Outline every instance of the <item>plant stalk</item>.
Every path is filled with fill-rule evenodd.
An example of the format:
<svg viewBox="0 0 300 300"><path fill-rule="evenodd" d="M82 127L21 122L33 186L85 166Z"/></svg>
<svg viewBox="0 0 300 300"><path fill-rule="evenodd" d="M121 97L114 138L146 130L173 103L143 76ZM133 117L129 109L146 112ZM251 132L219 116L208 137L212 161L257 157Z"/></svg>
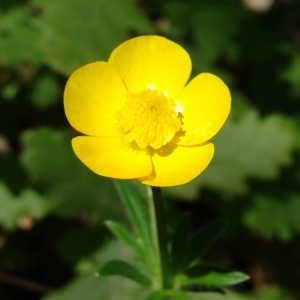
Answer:
<svg viewBox="0 0 300 300"><path fill-rule="evenodd" d="M167 232L166 226L164 205L162 197L161 189L158 187L151 187L153 197L150 197L151 199L149 204L151 225L155 246L157 265L158 270L157 275L155 282L155 289L167 289L169 286L169 267L167 247L168 247Z"/></svg>

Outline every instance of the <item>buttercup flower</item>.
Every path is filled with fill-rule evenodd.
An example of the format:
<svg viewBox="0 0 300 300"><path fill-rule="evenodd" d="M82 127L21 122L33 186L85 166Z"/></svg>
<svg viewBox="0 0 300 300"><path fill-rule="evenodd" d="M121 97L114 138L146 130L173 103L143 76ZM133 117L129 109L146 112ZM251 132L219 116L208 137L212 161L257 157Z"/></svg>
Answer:
<svg viewBox="0 0 300 300"><path fill-rule="evenodd" d="M208 141L217 133L224 123L230 111L230 91L220 78L208 73L201 73L187 84L191 70L191 62L188 53L179 45L163 37L157 36L141 36L124 42L113 51L108 62L99 61L83 66L72 74L67 83L64 95L65 112L70 123L76 130L86 135L77 137L72 140L73 150L82 162L98 175L122 179L136 179L147 185L158 186L171 186L183 184L190 181L200 174L209 165L214 153L214 145Z"/></svg>

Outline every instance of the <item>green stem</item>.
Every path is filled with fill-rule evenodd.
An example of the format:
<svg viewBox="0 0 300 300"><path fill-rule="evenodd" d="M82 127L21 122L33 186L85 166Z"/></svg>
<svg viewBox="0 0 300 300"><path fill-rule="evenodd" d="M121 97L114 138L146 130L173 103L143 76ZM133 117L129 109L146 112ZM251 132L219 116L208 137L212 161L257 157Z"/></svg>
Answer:
<svg viewBox="0 0 300 300"><path fill-rule="evenodd" d="M155 247L156 254L157 268L155 284L155 289L163 289L168 288L168 268L169 270L167 247L168 246L167 239L167 232L166 227L164 206L160 187L152 187L152 191L153 197L150 197L149 205L150 211L150 217L152 234L154 239Z"/></svg>

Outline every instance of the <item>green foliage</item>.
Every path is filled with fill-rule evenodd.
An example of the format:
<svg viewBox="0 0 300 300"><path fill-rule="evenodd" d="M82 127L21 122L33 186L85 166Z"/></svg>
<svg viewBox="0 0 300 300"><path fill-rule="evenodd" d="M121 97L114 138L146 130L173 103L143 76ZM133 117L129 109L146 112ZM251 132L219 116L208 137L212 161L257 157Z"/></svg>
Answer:
<svg viewBox="0 0 300 300"><path fill-rule="evenodd" d="M127 229L124 225L113 221L106 221L105 223L109 230L118 238L124 242L134 250L137 255L141 258L143 258L144 252L144 250L140 244L135 238Z"/></svg>
<svg viewBox="0 0 300 300"><path fill-rule="evenodd" d="M235 291L226 291L226 295L221 295L214 293L206 293L199 297L194 294L189 294L190 299L193 300L287 300L291 299L287 294L283 292L276 288L263 288L259 293L255 293L252 295L248 295L244 293L238 293Z"/></svg>
<svg viewBox="0 0 300 300"><path fill-rule="evenodd" d="M185 262L187 267L190 263L191 263L198 257L203 255L204 253L211 245L221 234L224 230L227 224L223 221L215 221L208 224L196 232L191 238L187 246L186 251Z"/></svg>
<svg viewBox="0 0 300 300"><path fill-rule="evenodd" d="M166 290L160 290L162 291L155 292L148 296L146 300L162 300L166 299L179 300L188 300L190 299L187 294L180 290L172 290L174 291Z"/></svg>
<svg viewBox="0 0 300 300"><path fill-rule="evenodd" d="M22 217L25 218L27 217L29 222L29 227L31 225L31 221L38 220L44 217L48 214L50 210L50 206L48 202L44 197L38 194L34 190L28 189L24 189L21 194L17 196L13 195L6 185L0 182L0 204L1 208L0 213L0 223L3 228L8 230L12 230L17 228L18 226L22 227Z"/></svg>
<svg viewBox="0 0 300 300"><path fill-rule="evenodd" d="M187 264L186 261L186 253L188 246L189 241L190 221L190 216L186 215L184 215L179 219L178 223L175 228L172 241L171 255L173 266L175 270L181 270L185 267L186 267L189 262L189 260Z"/></svg>
<svg viewBox="0 0 300 300"><path fill-rule="evenodd" d="M204 254L204 253L219 236L223 232L226 225L223 221L216 221L209 224L205 226L199 230L191 237L189 237L189 232L190 230L187 217L183 217L177 226L176 230L174 234L172 246L172 255L173 263L175 270L182 271L192 263L195 259Z"/></svg>
<svg viewBox="0 0 300 300"><path fill-rule="evenodd" d="M55 103L60 96L62 91L61 91L58 83L54 75L52 74L44 74L37 78L31 97L32 102L35 106L36 107L40 109L44 109L50 105Z"/></svg>
<svg viewBox="0 0 300 300"><path fill-rule="evenodd" d="M288 67L282 75L283 79L287 81L292 87L292 88L291 92L297 96L299 96L300 91L299 87L300 83L300 56L297 52L293 57Z"/></svg>
<svg viewBox="0 0 300 300"><path fill-rule="evenodd" d="M244 217L244 221L249 228L267 238L277 238L283 241L291 240L295 235L295 233L299 233L300 229L300 223L299 219L300 211L300 197L297 195L287 197L284 201L264 196L258 196L255 198L253 207L247 211Z"/></svg>
<svg viewBox="0 0 300 300"><path fill-rule="evenodd" d="M12 9L2 16L2 21L0 27L0 45L1 60L8 64L26 61L37 63L46 63L55 69L68 75L77 68L92 61L107 59L112 49L122 42L127 38L129 29L143 33L152 31L152 25L136 6L134 0L114 1L112 2L93 0L86 6L86 1L82 0L76 2L69 0L62 1L56 0L50 2L43 0L37 0L33 2L30 12L29 7L20 7Z"/></svg>
<svg viewBox="0 0 300 300"><path fill-rule="evenodd" d="M156 247L156 242L150 218L148 202L152 196L149 187L141 185L135 182L124 181L115 181L120 197L132 226L136 235L136 243L130 242L134 249L137 249L137 253L140 254L142 259L150 274L154 276L158 271L159 258ZM129 239L128 235L124 236L124 230L122 233L119 229L118 235L122 235L121 239L128 241Z"/></svg>
<svg viewBox="0 0 300 300"><path fill-rule="evenodd" d="M197 264L186 271L184 275L179 275L178 278L179 283L181 287L191 286L193 287L199 285L201 289L201 285L206 286L214 286L218 287L234 285L245 281L249 279L249 276L237 271L225 270L220 268L202 264Z"/></svg>
<svg viewBox="0 0 300 300"><path fill-rule="evenodd" d="M247 180L249 177L263 179L269 179L276 178L279 173L279 167L292 163L292 150L297 146L297 134L296 129L288 118L278 115L271 115L263 119L259 118L256 112L250 110L242 115L240 119L236 120L234 119L228 120L221 132L213 139L216 146L216 152L210 167L200 176L193 181L185 185L166 189L173 195L175 194L184 197L195 198L198 193L199 186L209 187L223 191L240 194L248 192Z"/></svg>
<svg viewBox="0 0 300 300"><path fill-rule="evenodd" d="M70 146L70 140L66 133L47 128L43 128L38 130L25 132L22 138L24 149L21 155L21 161L30 176L31 181L44 191L45 196L49 199L54 213L60 216L68 218L85 210L93 221L102 221L108 217L121 218L121 212L120 203L118 203L116 191L113 184L109 179L100 177L92 173L76 159Z"/></svg>
<svg viewBox="0 0 300 300"><path fill-rule="evenodd" d="M64 300L79 299L92 300L105 299L110 300L125 299L138 300L142 298L143 292L137 284L129 280L122 277L107 276L99 278L99 277L95 275L97 269L100 264L104 262L109 261L115 257L119 257L132 263L136 260L132 252L118 241L113 241L96 250L94 254L86 258L85 264L89 264L90 268L85 272L71 282L62 289L43 298L43 300Z"/></svg>
<svg viewBox="0 0 300 300"><path fill-rule="evenodd" d="M55 69L66 74L70 74L74 70L83 65L90 62L100 60L107 60L111 50L126 39L128 35L128 30L133 30L143 33L151 30L151 24L140 12L137 8L134 0L114 1L110 2L103 0L91 0L87 6L85 0L80 0L75 2L71 0L62 1L56 0L50 2L43 0L37 0L36 4L38 8L45 12L36 21L38 28L40 29L44 55L48 64ZM64 40L67 35L68 41ZM133 14L136 17L132 18Z"/></svg>
<svg viewBox="0 0 300 300"><path fill-rule="evenodd" d="M231 59L239 54L239 50L235 40L240 29L240 25L244 18L247 17L246 11L241 11L237 6L226 3L215 3L209 4L204 1L198 3L195 1L189 5L187 5L181 1L171 1L165 5L165 9L170 16L174 26L179 23L178 30L190 31L190 33L193 37L197 46L200 50L201 60L206 63L205 67L209 67L221 56L226 56Z"/></svg>
<svg viewBox="0 0 300 300"><path fill-rule="evenodd" d="M106 276L117 275L122 276L126 278L128 278L136 282L142 286L146 288L150 288L151 284L151 280L146 276L143 274L132 265L124 261L118 260L111 260L101 267L99 271L99 275L102 276Z"/></svg>
<svg viewBox="0 0 300 300"><path fill-rule="evenodd" d="M165 299L167 296L173 299L187 299L187 297L180 289L195 291L207 291L205 290L224 292L220 287L224 287L237 284L249 279L247 275L236 271L226 270L213 266L202 264L195 264L190 267L191 263L195 262L221 233L226 225L223 221L217 221L207 225L197 232L190 239L189 236L188 216L185 216L180 220L173 237L171 247L171 252L167 249L163 243L167 238L164 233L163 224L153 219L154 214L158 220L164 206L158 206L163 200L160 193L157 193L157 188L152 188L152 194L147 186L127 181L119 180L116 183L120 196L133 228L134 232L132 236L122 225L111 221L107 223L109 229L118 237L129 245L141 259L146 267L148 276L143 274L141 270L124 261L118 260L111 260L101 267L99 273L101 275L119 275L128 278L153 291L147 299Z"/></svg>
<svg viewBox="0 0 300 300"><path fill-rule="evenodd" d="M7 64L13 64L27 61L31 63L38 64L42 62L42 54L38 47L39 33L32 23L30 11L20 6L11 9L5 13L0 11L1 22L0 23L0 62Z"/></svg>

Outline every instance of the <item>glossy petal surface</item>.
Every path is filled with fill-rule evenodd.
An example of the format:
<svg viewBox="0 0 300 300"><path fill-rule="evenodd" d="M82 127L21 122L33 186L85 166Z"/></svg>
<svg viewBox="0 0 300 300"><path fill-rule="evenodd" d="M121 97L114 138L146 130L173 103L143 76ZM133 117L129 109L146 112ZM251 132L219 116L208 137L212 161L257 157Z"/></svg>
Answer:
<svg viewBox="0 0 300 300"><path fill-rule="evenodd" d="M154 186L171 186L180 185L189 182L201 173L209 164L214 154L214 145L211 143L207 143L200 146L177 146L173 144L170 144L163 149L165 153L159 154L155 153L152 157L155 173L153 177L140 179L142 183Z"/></svg>
<svg viewBox="0 0 300 300"><path fill-rule="evenodd" d="M77 130L88 135L104 137L114 137L119 136L115 117L117 112L120 108L126 99L126 89L120 77L112 65L106 62L96 62L87 65L79 69L72 74L67 83L64 94L64 102L66 115L71 125Z"/></svg>
<svg viewBox="0 0 300 300"><path fill-rule="evenodd" d="M179 45L163 37L157 36L143 36L126 41L112 52L108 62L115 66L122 78L129 91L134 92L141 91L148 87L155 89L160 92L167 92L169 97L172 98L178 95L185 85L190 75L191 69L191 62L188 53Z"/></svg>
<svg viewBox="0 0 300 300"><path fill-rule="evenodd" d="M191 70L191 62L188 53L179 45L163 37L157 36L141 36L124 42L112 52L108 62L98 62L89 64L79 69L72 74L67 84L64 95L65 110L68 120L75 129L87 135L75 138L72 142L75 153L84 164L97 174L108 177L124 179L136 179L146 184L156 186L174 186L189 182L201 173L209 164L214 154L214 145L206 142L219 131L229 114L231 100L229 90L222 80L212 74L204 73L197 76L187 84Z"/></svg>
<svg viewBox="0 0 300 300"><path fill-rule="evenodd" d="M183 110L183 130L185 130L185 134L178 143L182 145L193 145L205 142L214 136L221 128L227 118L230 111L231 101L230 93L227 87L221 79L214 75L207 73L202 73L194 78L184 89L178 98L179 103Z"/></svg>
<svg viewBox="0 0 300 300"><path fill-rule="evenodd" d="M137 147L134 147L124 142L122 138L102 138L81 136L73 139L72 142L73 149L80 160L94 172L99 175L122 179L131 179L147 175L151 173L152 169L151 159L147 150L141 150Z"/></svg>

